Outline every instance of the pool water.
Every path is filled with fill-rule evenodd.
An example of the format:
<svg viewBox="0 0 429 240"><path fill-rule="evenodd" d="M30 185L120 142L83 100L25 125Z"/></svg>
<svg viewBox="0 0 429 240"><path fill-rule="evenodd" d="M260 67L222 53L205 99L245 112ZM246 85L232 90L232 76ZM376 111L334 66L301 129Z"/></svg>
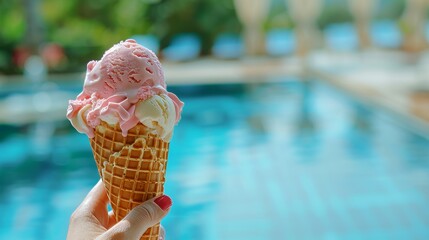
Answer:
<svg viewBox="0 0 429 240"><path fill-rule="evenodd" d="M162 222L169 239L197 240L227 239L429 239L429 140L407 123L390 114L364 104L331 87L316 81L302 81L288 79L281 83L191 86L171 88L186 103L181 122L177 127L171 144L167 174L166 193L173 198L174 204L169 215ZM60 122L43 122L22 127L0 126L1 173L0 178L0 239L65 239L70 215L99 178L86 135L77 134L65 120Z"/></svg>

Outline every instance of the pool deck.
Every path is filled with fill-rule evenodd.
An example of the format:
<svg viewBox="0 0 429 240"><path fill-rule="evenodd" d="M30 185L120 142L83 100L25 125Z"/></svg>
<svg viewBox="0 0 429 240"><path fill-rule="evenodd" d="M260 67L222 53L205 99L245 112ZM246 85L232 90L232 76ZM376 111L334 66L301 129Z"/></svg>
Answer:
<svg viewBox="0 0 429 240"><path fill-rule="evenodd" d="M171 84L178 84L201 83L202 79L206 84L227 83L237 82L238 78L240 82L263 81L276 81L285 76L316 76L316 78L329 83L348 92L361 100L377 106L403 117L409 119L423 131L428 132L429 126L429 53L424 53L419 56L411 56L403 52L393 51L368 50L357 53L335 52L321 50L315 52L305 60L296 57L278 58L253 58L236 61L223 61L211 59L204 59L198 62L180 63L164 63L167 78Z"/></svg>
<svg viewBox="0 0 429 240"><path fill-rule="evenodd" d="M407 120L411 120L413 125L422 131L425 135L429 134L429 52L416 56L411 56L403 52L395 51L368 50L357 53L320 50L313 53L305 60L296 57L278 58L251 58L238 61L225 61L210 59L204 59L198 62L180 63L164 63L167 78L171 84L178 84L201 83L202 79L206 84L227 83L241 82L264 81L284 81L285 77L308 76L324 81L347 92L360 100L379 107Z"/></svg>
<svg viewBox="0 0 429 240"><path fill-rule="evenodd" d="M358 52L335 52L324 50L317 50L305 59L292 56L280 58L261 57L245 58L238 60L221 60L210 58L203 58L198 60L183 63L163 62L166 77L169 85L200 84L217 84L284 81L286 79L306 78L306 77L319 79L344 90L363 101L382 108L411 121L429 135L429 51L418 56L411 56L399 51L392 51L370 50ZM76 82L76 79L83 79L83 73L78 74L58 75L49 76L48 80L67 82ZM56 116L61 118L66 107L57 103L52 110L57 112ZM0 101L0 122L9 121L1 118L8 108L5 101ZM8 77L8 83L18 84L25 80L21 77ZM0 76L0 86L6 82L5 77ZM73 97L63 93L62 98ZM66 98L65 101L56 101L66 104ZM25 120L22 114L19 118ZM28 110L22 109L24 113Z"/></svg>
<svg viewBox="0 0 429 240"><path fill-rule="evenodd" d="M427 136L429 128L429 53L424 53L419 56L411 56L401 52L372 50L355 54L339 53L335 54L323 52L318 52L311 56L309 67L312 75L315 75L335 86L347 91L361 100L378 106L408 120L411 120L414 126Z"/></svg>
<svg viewBox="0 0 429 240"><path fill-rule="evenodd" d="M166 79L168 79L168 84L172 85L193 84L219 84L238 83L261 82L283 81L285 76L297 76L302 75L303 69L300 59L292 57L288 58L278 58L257 57L253 58L245 58L238 60L219 60L211 58L205 58L197 61L184 63L164 62L163 66L165 70Z"/></svg>

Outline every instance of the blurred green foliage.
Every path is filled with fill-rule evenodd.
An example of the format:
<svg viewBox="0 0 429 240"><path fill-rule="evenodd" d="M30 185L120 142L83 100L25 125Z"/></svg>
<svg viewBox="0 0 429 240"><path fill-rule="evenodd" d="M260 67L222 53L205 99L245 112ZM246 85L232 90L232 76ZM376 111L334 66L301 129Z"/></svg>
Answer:
<svg viewBox="0 0 429 240"><path fill-rule="evenodd" d="M167 46L174 35L181 33L195 33L201 38L202 42L203 54L210 52L210 48L216 36L220 33L224 32L235 33L239 34L241 27L234 9L234 5L232 0L179 0L164 0L160 2L152 5L151 4L147 13L147 19L151 26L148 30L148 33L158 36L161 40L161 48Z"/></svg>
<svg viewBox="0 0 429 240"><path fill-rule="evenodd" d="M16 1L0 1L0 8L1 9L0 20L1 25L0 32L0 37L2 41L2 44L6 44L15 42L19 41L23 37L25 29L25 23L23 17L23 10L21 5Z"/></svg>
<svg viewBox="0 0 429 240"><path fill-rule="evenodd" d="M328 25L334 23L349 22L353 22L353 17L350 12L348 6L348 2L344 0L326 0L325 7L319 19L319 27L324 28ZM400 18L403 11L405 7L405 0L376 0L376 5L373 14L373 19L377 20L384 19L388 19L397 20Z"/></svg>
<svg viewBox="0 0 429 240"><path fill-rule="evenodd" d="M144 1L134 0L126 1L104 0L93 1L79 0L68 1L46 0L42 0L42 14L44 22L46 26L46 38L50 41L57 42L67 46L88 46L107 47L116 42L120 41L131 33L140 32L146 32L149 24L145 17L145 13L148 6Z"/></svg>
<svg viewBox="0 0 429 240"><path fill-rule="evenodd" d="M331 4L327 5L325 5L321 15L319 18L319 27L324 28L330 24L335 23L347 22L351 22L353 20L350 12L348 8L348 4L347 1L341 0L331 0Z"/></svg>
<svg viewBox="0 0 429 240"><path fill-rule="evenodd" d="M23 10L21 5L16 1L0 1L0 54L0 72L4 72L8 73L17 71L17 68L13 66L11 60L12 56L12 52L17 43L19 43L24 36L25 28L25 23L23 17Z"/></svg>
<svg viewBox="0 0 429 240"><path fill-rule="evenodd" d="M54 0L39 0L39 11L43 24L43 36L46 43L52 42L60 44L64 48L67 58L67 68L61 68L60 71L79 71L84 69L86 62L92 59L98 59L105 50L118 42L136 34L153 34L159 38L162 48L168 45L174 35L186 32L196 33L202 39L203 54L208 53L216 35L222 32L230 32L239 34L241 27L235 15L233 0L139 0L99 0L95 1L77 0L58 1ZM25 45L25 21L23 1L0 1L0 20L4 27L0 28L0 72L9 73L16 73L21 70L15 67L12 61L14 49L18 46Z"/></svg>
<svg viewBox="0 0 429 240"><path fill-rule="evenodd" d="M58 43L64 47L66 54L68 58L67 71L81 71L86 65L85 63L92 59L99 59L104 50L112 46L113 44L125 39L135 33L145 33L150 25L145 15L149 6L145 1L137 0L124 1L106 0L91 1L81 0L66 1L48 0L41 1L41 10L45 26L45 39L50 42Z"/></svg>
<svg viewBox="0 0 429 240"><path fill-rule="evenodd" d="M195 33L201 38L203 54L209 53L216 36L222 33L240 33L241 27L235 12L233 0L90 0L69 0L65 1L51 0L33 0L38 2L38 12L43 26L41 26L44 43L58 43L64 50L67 58L66 65L53 71L67 72L84 70L86 63L92 59L98 59L104 51L115 43L137 34L153 34L160 39L161 48L167 47L174 35L181 33ZM18 46L25 47L26 31L25 6L28 1L17 0L15 1L0 1L0 72L7 73L17 73L21 71L13 62L14 52ZM326 0L324 10L318 21L321 29L334 22L352 21L352 17L347 9L347 0ZM293 28L293 22L288 15L286 0L272 0L271 10L264 26L265 30L276 28ZM382 0L376 12L376 18L398 18L404 7L404 0Z"/></svg>
<svg viewBox="0 0 429 240"><path fill-rule="evenodd" d="M265 25L265 30L267 31L271 29L290 29L294 27L294 24L292 20L288 11L287 4L285 4L285 0L272 0L271 3L270 12L266 20Z"/></svg>
<svg viewBox="0 0 429 240"><path fill-rule="evenodd" d="M377 5L375 17L377 19L399 19L402 14L404 10L406 5L405 0L380 0Z"/></svg>

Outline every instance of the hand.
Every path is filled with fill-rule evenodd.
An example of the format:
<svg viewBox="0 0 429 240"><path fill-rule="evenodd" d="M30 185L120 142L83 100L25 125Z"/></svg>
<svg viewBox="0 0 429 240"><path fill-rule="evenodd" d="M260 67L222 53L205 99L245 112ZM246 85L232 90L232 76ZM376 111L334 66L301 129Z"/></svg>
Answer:
<svg viewBox="0 0 429 240"><path fill-rule="evenodd" d="M93 239L102 240L125 239L139 239L147 229L160 222L163 217L167 215L172 204L171 199L165 195L155 198L149 200L131 210L126 217L117 223L112 211L107 212L108 198L104 185L100 180L88 194L84 200L74 212L71 217L67 236L67 240L81 240ZM160 239L165 240L165 231L161 227L160 235Z"/></svg>

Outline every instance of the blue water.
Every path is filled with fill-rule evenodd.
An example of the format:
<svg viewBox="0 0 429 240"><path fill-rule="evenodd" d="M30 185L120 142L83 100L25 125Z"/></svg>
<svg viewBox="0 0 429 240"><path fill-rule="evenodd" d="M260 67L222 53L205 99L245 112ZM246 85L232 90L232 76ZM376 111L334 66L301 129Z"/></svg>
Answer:
<svg viewBox="0 0 429 240"><path fill-rule="evenodd" d="M177 126L171 145L167 174L166 193L173 198L174 204L170 213L162 223L166 229L168 239L235 239L429 239L429 140L413 129L413 124L407 123L390 114L363 104L337 90L318 82L288 81L284 83L177 87L172 89L186 102L181 123ZM87 138L75 132L66 121L16 127L0 125L0 187L0 239L65 239L70 214L99 179ZM54 127L53 138L39 137L41 130Z"/></svg>

